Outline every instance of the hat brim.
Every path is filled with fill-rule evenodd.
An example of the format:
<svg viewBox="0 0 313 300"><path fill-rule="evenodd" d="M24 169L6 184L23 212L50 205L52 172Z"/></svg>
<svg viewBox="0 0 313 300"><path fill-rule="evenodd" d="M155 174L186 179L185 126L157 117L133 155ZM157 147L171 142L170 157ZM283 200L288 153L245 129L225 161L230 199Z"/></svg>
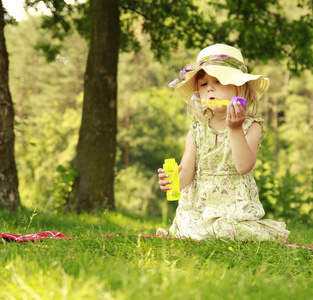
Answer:
<svg viewBox="0 0 313 300"><path fill-rule="evenodd" d="M254 90L259 98L268 90L270 82L269 78L265 78L261 75L255 75L247 73L244 73L240 70L226 66L210 65L205 66L201 66L197 68L193 71L187 73L184 81L178 84L175 88L176 91L179 96L186 100L189 100L191 96L195 91L195 75L202 69L209 75L218 79L221 84L226 85L231 84L237 86L241 86L247 82L251 80L251 85Z"/></svg>

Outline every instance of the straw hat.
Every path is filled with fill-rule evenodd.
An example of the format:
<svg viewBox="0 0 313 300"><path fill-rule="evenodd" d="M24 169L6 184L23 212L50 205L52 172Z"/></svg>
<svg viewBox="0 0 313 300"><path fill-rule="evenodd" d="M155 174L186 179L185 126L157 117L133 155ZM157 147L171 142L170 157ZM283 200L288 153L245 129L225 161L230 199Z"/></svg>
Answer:
<svg viewBox="0 0 313 300"><path fill-rule="evenodd" d="M231 46L223 44L216 44L207 47L200 51L197 59L197 63L195 68L188 67L180 71L181 80L177 78L169 84L170 87L174 87L180 97L187 100L190 98L195 88L194 76L202 69L209 75L218 79L222 85L232 84L236 86L240 86L251 80L252 89L253 88L259 98L267 91L270 82L269 78L265 78L261 75L257 75L249 74L244 62L241 52L237 49Z"/></svg>

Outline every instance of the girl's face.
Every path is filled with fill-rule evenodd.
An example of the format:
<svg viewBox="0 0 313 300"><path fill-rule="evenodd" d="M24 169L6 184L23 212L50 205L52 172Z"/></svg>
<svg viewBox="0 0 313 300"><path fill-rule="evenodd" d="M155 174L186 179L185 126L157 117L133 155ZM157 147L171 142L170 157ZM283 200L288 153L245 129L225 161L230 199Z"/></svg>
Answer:
<svg viewBox="0 0 313 300"><path fill-rule="evenodd" d="M231 84L227 85L222 85L218 80L218 79L207 74L205 74L204 77L199 79L197 83L198 90L200 94L201 99L205 98L209 100L217 99L218 100L231 100L232 96L237 96L237 88L236 86ZM220 107L224 110L227 107L225 106ZM212 108L215 110L216 106Z"/></svg>

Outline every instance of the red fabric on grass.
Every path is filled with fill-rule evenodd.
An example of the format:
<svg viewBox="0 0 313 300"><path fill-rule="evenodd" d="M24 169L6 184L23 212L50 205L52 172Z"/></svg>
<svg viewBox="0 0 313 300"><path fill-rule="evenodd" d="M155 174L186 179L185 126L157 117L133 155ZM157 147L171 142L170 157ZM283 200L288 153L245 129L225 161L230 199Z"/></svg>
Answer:
<svg viewBox="0 0 313 300"><path fill-rule="evenodd" d="M44 231L39 233L24 235L20 235L5 233L0 233L0 237L1 237L6 240L12 240L18 242L26 242L31 241L33 242L38 240L41 241L45 239L67 239L71 240L72 238L69 236L60 232L52 231Z"/></svg>

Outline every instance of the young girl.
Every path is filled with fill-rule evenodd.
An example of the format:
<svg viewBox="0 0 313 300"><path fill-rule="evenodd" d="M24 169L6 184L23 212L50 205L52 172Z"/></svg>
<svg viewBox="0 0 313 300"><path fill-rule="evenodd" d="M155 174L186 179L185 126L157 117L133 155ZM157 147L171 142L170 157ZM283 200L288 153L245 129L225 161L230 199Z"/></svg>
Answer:
<svg viewBox="0 0 313 300"><path fill-rule="evenodd" d="M285 223L271 220L261 220L265 213L258 197L258 192L252 171L256 162L258 147L265 134L262 119L256 117L258 100L267 90L269 86L269 79L261 76L249 74L245 65L240 51L233 47L222 44L216 44L205 48L199 53L195 69L190 68L184 69L180 72L181 80L175 79L169 86L174 87L180 97L185 99L194 118L186 138L185 151L179 169L181 196L174 221L168 231L159 227L157 235L172 235L176 237L185 237L197 240L204 240L214 237L239 241L254 240L262 241L267 240L277 240L284 243L290 231L285 230ZM158 169L160 189L165 192L171 188L163 169ZM244 97L247 103L245 108L238 102L231 102L227 105L218 105L219 101L230 100L234 96ZM192 94L198 91L201 99L210 100L212 105L203 107Z"/></svg>

